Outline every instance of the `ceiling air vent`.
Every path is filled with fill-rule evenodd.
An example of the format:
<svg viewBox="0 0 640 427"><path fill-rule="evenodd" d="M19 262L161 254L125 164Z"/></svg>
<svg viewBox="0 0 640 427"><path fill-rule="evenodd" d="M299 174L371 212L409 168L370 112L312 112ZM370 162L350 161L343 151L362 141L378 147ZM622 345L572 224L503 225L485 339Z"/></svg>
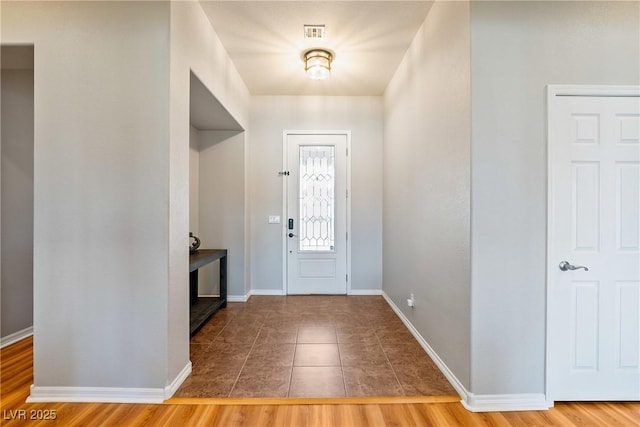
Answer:
<svg viewBox="0 0 640 427"><path fill-rule="evenodd" d="M325 34L325 25L304 25L304 38L307 39L323 39Z"/></svg>

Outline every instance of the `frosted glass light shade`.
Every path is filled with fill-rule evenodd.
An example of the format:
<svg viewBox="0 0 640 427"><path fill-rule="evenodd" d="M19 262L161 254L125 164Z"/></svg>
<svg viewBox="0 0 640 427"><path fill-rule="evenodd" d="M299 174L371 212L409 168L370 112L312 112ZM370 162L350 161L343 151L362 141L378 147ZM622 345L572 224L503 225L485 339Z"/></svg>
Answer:
<svg viewBox="0 0 640 427"><path fill-rule="evenodd" d="M305 70L311 79L316 80L324 79L330 76L331 64L333 57L331 53L322 49L314 49L304 53Z"/></svg>

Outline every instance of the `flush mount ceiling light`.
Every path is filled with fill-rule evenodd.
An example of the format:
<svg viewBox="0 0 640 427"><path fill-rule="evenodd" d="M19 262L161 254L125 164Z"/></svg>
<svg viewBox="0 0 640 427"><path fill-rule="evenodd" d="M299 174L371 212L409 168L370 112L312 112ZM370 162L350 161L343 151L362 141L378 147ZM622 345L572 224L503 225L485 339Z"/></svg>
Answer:
<svg viewBox="0 0 640 427"><path fill-rule="evenodd" d="M333 53L325 49L319 49L315 48L304 52L302 56L305 64L305 70L307 74L311 79L316 80L326 79L330 74L332 61L334 57Z"/></svg>

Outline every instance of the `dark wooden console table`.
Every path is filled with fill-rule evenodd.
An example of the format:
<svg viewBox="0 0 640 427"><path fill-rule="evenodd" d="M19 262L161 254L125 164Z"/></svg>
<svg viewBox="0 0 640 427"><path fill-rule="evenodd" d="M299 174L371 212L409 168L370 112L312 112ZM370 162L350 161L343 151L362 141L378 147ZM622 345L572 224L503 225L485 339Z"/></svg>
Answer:
<svg viewBox="0 0 640 427"><path fill-rule="evenodd" d="M227 304L227 249L200 249L196 253L190 254L189 259L190 283L190 331L191 337L219 308L225 308ZM220 288L219 297L198 296L198 269L203 266L220 259Z"/></svg>

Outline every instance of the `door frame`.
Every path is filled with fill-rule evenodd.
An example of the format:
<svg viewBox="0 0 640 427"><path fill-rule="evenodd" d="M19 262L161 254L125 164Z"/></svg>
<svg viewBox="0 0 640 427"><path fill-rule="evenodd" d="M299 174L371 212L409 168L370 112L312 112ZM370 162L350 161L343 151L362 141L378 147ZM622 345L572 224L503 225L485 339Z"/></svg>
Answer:
<svg viewBox="0 0 640 427"><path fill-rule="evenodd" d="M545 360L545 394L548 407L554 407L553 379L551 377L551 364L555 349L551 345L550 335L553 328L559 323L554 317L553 302L551 298L552 270L555 266L556 259L553 246L554 230L555 224L553 214L554 209L553 200L554 185L552 174L554 165L552 155L552 145L555 136L551 127L552 118L557 112L557 97L640 97L640 86L624 85L547 85L546 95L547 117L546 115L547 138L547 224L546 261L546 272L545 299L546 303Z"/></svg>
<svg viewBox="0 0 640 427"><path fill-rule="evenodd" d="M351 228L351 201L352 197L351 186L351 130L283 130L283 167L282 171L287 171L288 163L288 137L291 135L342 135L346 136L346 189L347 193L346 202L346 231L347 235L346 246L346 273L348 278L346 286L346 295L350 295L352 279L351 272L351 243L352 239ZM283 291L284 295L288 295L288 268L287 243L288 245L287 232L288 204L287 198L288 192L288 180L287 175L283 175L282 208L283 218L281 227L282 241L282 255L283 263L282 267L283 277Z"/></svg>

